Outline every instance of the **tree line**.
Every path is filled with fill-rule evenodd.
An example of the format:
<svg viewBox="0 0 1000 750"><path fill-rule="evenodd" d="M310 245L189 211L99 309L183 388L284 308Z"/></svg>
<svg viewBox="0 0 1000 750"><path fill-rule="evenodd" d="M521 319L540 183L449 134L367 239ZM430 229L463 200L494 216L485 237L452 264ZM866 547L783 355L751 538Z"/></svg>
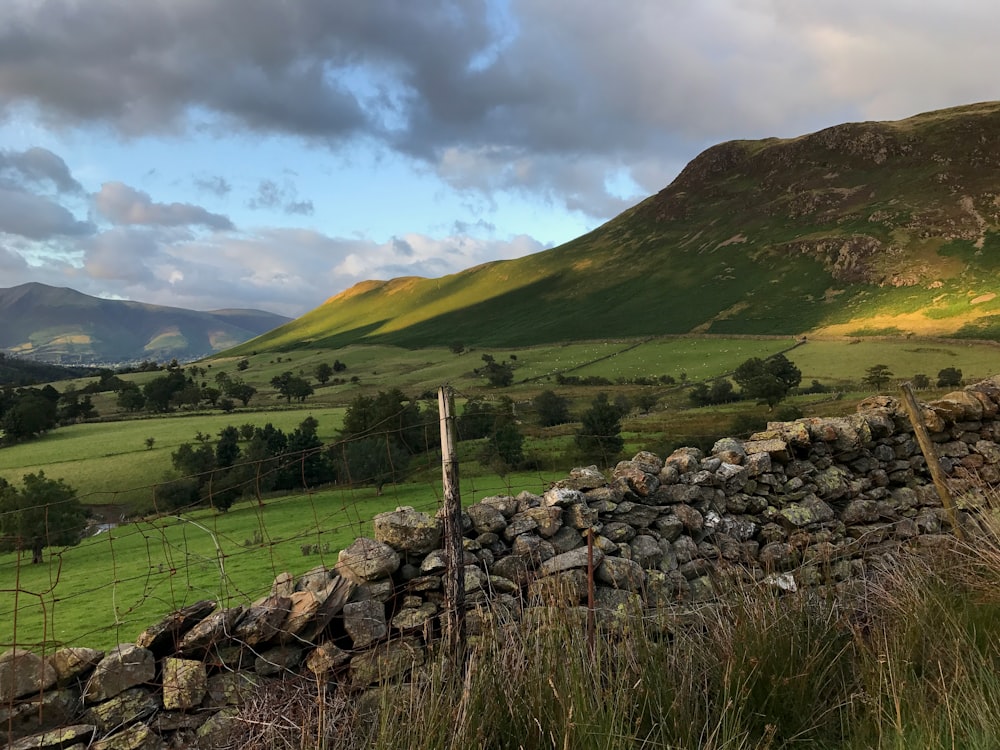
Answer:
<svg viewBox="0 0 1000 750"><path fill-rule="evenodd" d="M61 392L51 385L41 387L6 387L0 390L0 445L17 443L38 437L61 425L71 424L98 416L90 395L70 387Z"/></svg>
<svg viewBox="0 0 1000 750"><path fill-rule="evenodd" d="M380 492L384 485L405 476L412 456L439 447L439 433L437 412L425 409L396 388L375 396L359 395L348 406L338 440L327 446L318 436L319 422L310 415L288 434L268 423L261 427L250 424L223 427L215 440L199 432L194 441L182 444L171 456L176 476L157 486L155 493L157 507L166 511L205 502L220 511L226 511L239 497L257 497L273 491L315 488L335 482L353 485L373 485Z"/></svg>

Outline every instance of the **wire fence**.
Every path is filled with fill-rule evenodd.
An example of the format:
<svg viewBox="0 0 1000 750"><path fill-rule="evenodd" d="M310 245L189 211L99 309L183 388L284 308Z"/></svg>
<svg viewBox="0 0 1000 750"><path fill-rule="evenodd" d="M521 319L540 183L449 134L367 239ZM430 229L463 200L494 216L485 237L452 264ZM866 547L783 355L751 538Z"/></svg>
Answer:
<svg viewBox="0 0 1000 750"><path fill-rule="evenodd" d="M167 482L159 481L121 489L120 495L147 494L153 511L140 517L92 524L79 544L51 547L47 542L73 533L79 521L61 511L74 503L120 508L119 494L83 495L51 503L43 509L43 553L33 556L32 539L6 540L17 549L0 555L0 648L18 647L44 653L64 644L104 648L133 639L165 614L205 598L219 602L219 608L245 604L266 595L273 580L284 573L299 574L317 566L334 567L340 552L358 537L371 536L373 516L404 505L434 516L443 506L438 414L425 410L421 422L399 425L402 409L358 434L262 458L244 458L250 441L239 439L240 457L226 468L179 475L170 481L197 485L201 492L191 501L176 503L176 496L162 492ZM515 495L525 490L540 494L573 465L566 445L542 451L538 446L528 448L518 466L485 459L491 437L467 438L458 419L458 455L462 470L462 496L466 504L491 495ZM274 489L277 477L297 477L296 488ZM333 468L333 476L314 483L318 463ZM398 449L416 434L422 450ZM367 462L350 455L360 450Z"/></svg>

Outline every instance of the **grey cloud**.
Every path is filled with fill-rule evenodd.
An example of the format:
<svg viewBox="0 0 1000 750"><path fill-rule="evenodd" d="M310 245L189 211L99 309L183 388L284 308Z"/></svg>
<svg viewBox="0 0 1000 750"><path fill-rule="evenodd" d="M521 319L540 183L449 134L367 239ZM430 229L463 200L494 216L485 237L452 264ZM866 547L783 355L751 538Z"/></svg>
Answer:
<svg viewBox="0 0 1000 750"><path fill-rule="evenodd" d="M210 3L158 4L95 0L82 5L70 0L56 0L43 4L4 4L0 19L0 88L10 101L32 102L58 122L103 121L131 134L184 127L192 105L255 130L317 136L326 140L347 137L369 126L374 116L365 111L380 101L352 90L351 72L358 66L383 65L397 56L393 51L409 34L418 37L405 46L428 42L450 11L394 0L370 0L364 3L331 3L324 0L300 0L292 5L264 0L220 0ZM451 23L455 35L463 29Z"/></svg>
<svg viewBox="0 0 1000 750"><path fill-rule="evenodd" d="M495 224L479 218L476 222L468 222L461 220L456 220L452 226L452 234L465 235L470 233L475 230L488 233L494 233L497 228Z"/></svg>
<svg viewBox="0 0 1000 750"><path fill-rule="evenodd" d="M294 184L286 180L282 186L272 180L266 179L259 182L256 194L248 200L246 205L250 208L256 210L280 210L288 214L309 215L314 214L314 206L311 200L297 200L298 194Z"/></svg>
<svg viewBox="0 0 1000 750"><path fill-rule="evenodd" d="M413 247L404 239L394 237L391 239L392 251L401 256L409 258L413 257L415 254Z"/></svg>
<svg viewBox="0 0 1000 750"><path fill-rule="evenodd" d="M285 212L289 214L308 215L312 215L314 212L314 204L309 200L304 200L302 201L291 201L286 204L284 208Z"/></svg>
<svg viewBox="0 0 1000 750"><path fill-rule="evenodd" d="M622 201L604 183L623 168L645 190L656 190L702 148L723 139L797 135L847 119L894 118L938 107L995 97L995 30L1000 24L1000 5L982 0L913 2L856 0L720 0L714 3L631 0L626 6L594 0L439 0L419 3L397 0L355 2L246 0L178 3L53 0L43 3L16 2L0 5L0 102L31 105L60 126L99 121L132 135L198 126L298 136L337 149L360 137L428 164L458 190L529 190L591 215L606 218ZM454 157L468 154L503 171L501 179L484 169L455 170ZM271 206L301 213L307 203L292 196Z"/></svg>
<svg viewBox="0 0 1000 750"><path fill-rule="evenodd" d="M147 287L156 286L156 278L150 266L156 263L160 254L160 247L157 235L153 232L117 227L92 238L86 245L83 268L91 278L107 281L124 282L128 284L141 284Z"/></svg>
<svg viewBox="0 0 1000 750"><path fill-rule="evenodd" d="M100 191L94 195L94 204L98 211L111 222L121 225L178 226L198 225L216 229L233 229L233 224L227 217L209 212L203 208L191 204L175 203L154 203L149 195L119 182L109 182L103 184Z"/></svg>
<svg viewBox="0 0 1000 750"><path fill-rule="evenodd" d="M45 240L60 236L78 237L94 233L94 226L87 222L78 221L68 209L47 198L0 185L0 231L36 240Z"/></svg>
<svg viewBox="0 0 1000 750"><path fill-rule="evenodd" d="M259 183L256 195L247 202L248 207L255 209L272 209L278 207L283 198L283 192L275 182L271 180L263 180Z"/></svg>
<svg viewBox="0 0 1000 750"><path fill-rule="evenodd" d="M232 188L231 184L222 176L215 175L211 176L203 177L193 179L195 186L202 190L213 194L219 197L223 197L231 192Z"/></svg>
<svg viewBox="0 0 1000 750"><path fill-rule="evenodd" d="M10 248L0 244L0 269L7 274L12 274L27 269L27 264L23 257L17 252Z"/></svg>
<svg viewBox="0 0 1000 750"><path fill-rule="evenodd" d="M61 157L46 149L37 146L23 151L0 151L0 173L16 173L17 182L42 183L49 180L60 192L73 193L83 193L82 186L72 175L68 167Z"/></svg>

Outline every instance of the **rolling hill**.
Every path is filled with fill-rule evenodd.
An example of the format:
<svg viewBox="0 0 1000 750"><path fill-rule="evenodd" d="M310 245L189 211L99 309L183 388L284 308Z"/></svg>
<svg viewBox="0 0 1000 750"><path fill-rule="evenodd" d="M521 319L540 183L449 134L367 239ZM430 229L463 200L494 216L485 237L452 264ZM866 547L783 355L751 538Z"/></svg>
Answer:
<svg viewBox="0 0 1000 750"><path fill-rule="evenodd" d="M287 322L289 318L257 310L225 310L204 312L126 301L97 298L66 288L57 288L38 283L30 283L0 290L0 348L21 358L50 363L81 364L108 364L138 361L145 359L161 360L168 359L190 360L231 347Z"/></svg>
<svg viewBox="0 0 1000 750"><path fill-rule="evenodd" d="M1000 185L1000 101L926 113L899 121L843 124L797 138L726 142L698 155L669 186L593 231L559 247L518 259L484 264L441 279L407 278L359 283L314 310L234 351L336 346L365 342L417 347L452 343L509 346L587 339L693 333L734 334L929 335L1000 339Z"/></svg>

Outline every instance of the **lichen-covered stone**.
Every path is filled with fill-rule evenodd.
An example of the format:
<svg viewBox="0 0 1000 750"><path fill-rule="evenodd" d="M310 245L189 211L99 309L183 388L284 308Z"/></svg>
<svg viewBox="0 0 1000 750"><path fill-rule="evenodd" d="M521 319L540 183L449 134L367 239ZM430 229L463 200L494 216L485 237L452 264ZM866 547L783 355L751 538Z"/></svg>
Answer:
<svg viewBox="0 0 1000 750"><path fill-rule="evenodd" d="M578 467L571 470L568 477L556 483L556 488L562 490L568 490L572 492L584 491L600 487L607 484L607 478L594 466ZM561 502L553 502L546 492L544 501L546 505L561 504ZM577 502L571 497L568 502Z"/></svg>
<svg viewBox="0 0 1000 750"><path fill-rule="evenodd" d="M426 660L426 651L417 639L405 638L387 642L374 649L355 655L350 662L350 682L356 689L380 682L396 679L423 665Z"/></svg>
<svg viewBox="0 0 1000 750"><path fill-rule="evenodd" d="M315 592L320 591L327 587L331 580L332 571L324 565L320 565L308 571L300 576L295 586L295 591L311 591Z"/></svg>
<svg viewBox="0 0 1000 750"><path fill-rule="evenodd" d="M104 657L105 652L101 650L83 647L67 647L58 650L48 657L48 661L56 671L58 684L66 684L87 674Z"/></svg>
<svg viewBox="0 0 1000 750"><path fill-rule="evenodd" d="M0 703L0 743L6 744L25 737L71 724L79 720L80 694L75 688L48 689L39 695L28 699L22 699L12 703Z"/></svg>
<svg viewBox="0 0 1000 750"><path fill-rule="evenodd" d="M613 471L613 478L625 481L629 489L641 498L647 498L654 494L658 488L660 483L656 473L649 473L638 463L634 461L623 461L618 463Z"/></svg>
<svg viewBox="0 0 1000 750"><path fill-rule="evenodd" d="M344 627L350 637L355 648L363 648L385 637L388 631L385 616L385 607L379 602L368 600L367 601L353 602L346 604L343 609Z"/></svg>
<svg viewBox="0 0 1000 750"><path fill-rule="evenodd" d="M145 719L151 716L162 707L160 699L147 688L139 687L134 687L126 690L110 699L94 705L88 709L85 715L87 722L96 725L103 734Z"/></svg>
<svg viewBox="0 0 1000 750"><path fill-rule="evenodd" d="M375 539L388 545L398 551L419 554L426 553L438 547L442 533L442 523L440 519L429 516L408 506L402 506L393 511L379 514L374 517L373 522Z"/></svg>
<svg viewBox="0 0 1000 750"><path fill-rule="evenodd" d="M302 649L294 646L279 646L263 652L255 659L254 669L257 674L263 677L273 676L288 672L293 672L301 663L303 656Z"/></svg>
<svg viewBox="0 0 1000 750"><path fill-rule="evenodd" d="M334 671L342 667L350 662L351 656L348 652L344 651L331 642L325 642L312 650L306 658L305 667L319 679L324 680L329 678Z"/></svg>
<svg viewBox="0 0 1000 750"><path fill-rule="evenodd" d="M428 622L437 614L437 605L431 602L424 602L418 606L412 607L405 607L399 610L393 617L390 624L396 630L403 631L420 630L427 626Z"/></svg>
<svg viewBox="0 0 1000 750"><path fill-rule="evenodd" d="M538 534L542 537L547 538L553 536L562 526L562 509L557 506L530 508L515 514L511 520L511 525L516 525L520 519L528 518L534 521Z"/></svg>
<svg viewBox="0 0 1000 750"><path fill-rule="evenodd" d="M252 605L238 622L233 633L233 640L248 646L259 646L267 643L277 636L281 625L286 619L290 611L291 601L289 597L281 596L270 596L263 601Z"/></svg>
<svg viewBox="0 0 1000 750"><path fill-rule="evenodd" d="M757 436L753 436L751 440L747 441L744 446L746 453L751 454L764 453L769 455L772 459L780 461L787 461L791 456L790 449L786 441L778 437L754 439Z"/></svg>
<svg viewBox="0 0 1000 750"><path fill-rule="evenodd" d="M155 658L152 652L147 649L139 647L134 644L121 644L109 652L98 664L90 678L84 691L84 697L89 702L106 701L130 688L153 680L155 673Z"/></svg>
<svg viewBox="0 0 1000 750"><path fill-rule="evenodd" d="M60 750L93 747L89 744L96 732L96 727L88 724L75 724L29 736L8 745L6 750Z"/></svg>
<svg viewBox="0 0 1000 750"><path fill-rule="evenodd" d="M589 558L595 568L600 565L606 555L596 546L592 551L592 557L588 557L588 550L585 546L571 551L553 557L543 562L540 567L540 573L545 576L576 568L586 569L588 565Z"/></svg>
<svg viewBox="0 0 1000 750"><path fill-rule="evenodd" d="M184 635L200 622L210 615L217 605L213 600L203 600L177 610L168 615L156 624L144 630L137 638L135 642L137 646L151 650L156 657L160 657L175 650Z"/></svg>
<svg viewBox="0 0 1000 750"><path fill-rule="evenodd" d="M790 526L799 528L814 524L832 520L835 516L833 509L826 503L814 496L806 497L801 503L792 503L780 510L778 514L783 522Z"/></svg>
<svg viewBox="0 0 1000 750"><path fill-rule="evenodd" d="M480 502L469 506L466 510L472 522L474 528L479 534L490 532L502 532L506 529L507 523L507 519L501 511L494 506L484 502Z"/></svg>
<svg viewBox="0 0 1000 750"><path fill-rule="evenodd" d="M555 606L575 606L585 599L587 592L587 575L584 569L575 568L551 574L533 581L528 586L528 601L535 604L543 604Z"/></svg>
<svg viewBox="0 0 1000 750"><path fill-rule="evenodd" d="M634 561L618 557L604 557L600 566L596 568L595 576L597 580L612 588L633 591L641 591L645 583L645 573L642 567Z"/></svg>
<svg viewBox="0 0 1000 750"><path fill-rule="evenodd" d="M20 649L13 649L0 655L0 703L8 703L18 698L36 694L53 686L58 678L56 670L44 659L32 652Z"/></svg>
<svg viewBox="0 0 1000 750"><path fill-rule="evenodd" d="M197 624L182 638L178 647L178 654L189 654L198 653L213 646L225 644L231 639L236 625L245 612L244 606L238 606L216 611Z"/></svg>
<svg viewBox="0 0 1000 750"><path fill-rule="evenodd" d="M339 553L336 569L339 574L347 577L358 584L387 577L396 571L400 564L400 557L397 551L387 544L370 538L360 537Z"/></svg>
<svg viewBox="0 0 1000 750"><path fill-rule="evenodd" d="M238 706L243 704L253 693L259 689L261 683L260 679L256 674L244 671L238 672L224 672L208 677L206 696L203 700L203 706L207 708L219 708L225 706Z"/></svg>
<svg viewBox="0 0 1000 750"><path fill-rule="evenodd" d="M175 658L166 658L162 664L163 698L164 708L168 710L187 710L200 705L207 690L207 675L205 666L201 661Z"/></svg>

